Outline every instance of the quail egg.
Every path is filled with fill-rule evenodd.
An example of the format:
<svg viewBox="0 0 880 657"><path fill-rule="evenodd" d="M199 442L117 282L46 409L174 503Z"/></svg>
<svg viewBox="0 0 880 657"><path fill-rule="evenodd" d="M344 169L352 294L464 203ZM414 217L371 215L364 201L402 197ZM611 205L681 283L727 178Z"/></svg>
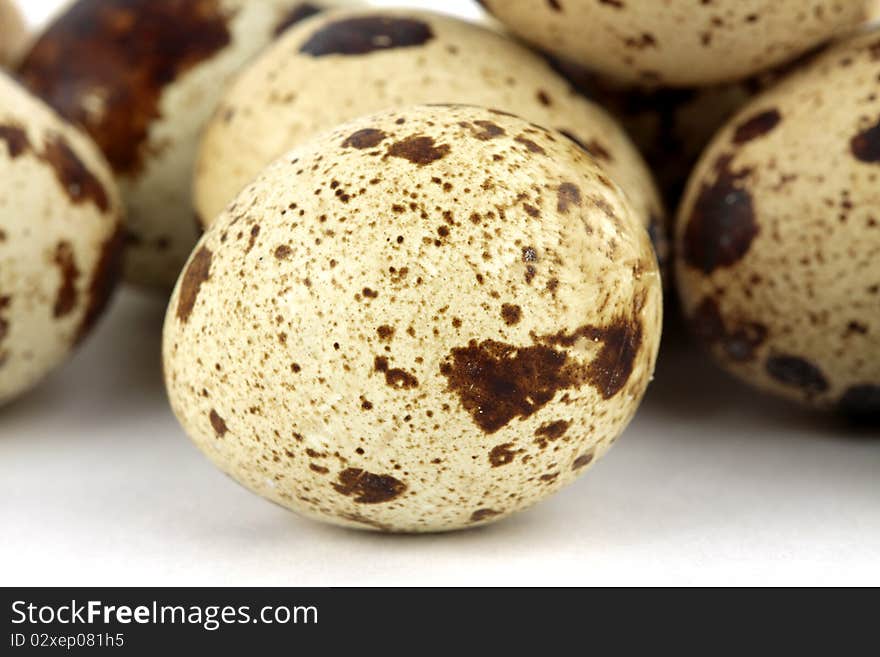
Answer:
<svg viewBox="0 0 880 657"><path fill-rule="evenodd" d="M61 362L87 334L105 306L116 281L122 249L121 211L111 172L94 144L5 75L0 74L0 265L0 405L33 387Z"/></svg>
<svg viewBox="0 0 880 657"><path fill-rule="evenodd" d="M880 100L875 89L880 71L880 31L847 40L815 58L751 101L719 134L703 156L688 185L677 223L677 282L684 309L694 330L724 367L754 386L816 408L835 408L853 416L876 417L880 411L880 121Z"/></svg>
<svg viewBox="0 0 880 657"><path fill-rule="evenodd" d="M852 30L867 18L868 0L707 0L700 2L692 0L550 0L543 2L524 0L480 0L487 10L519 36L547 51L623 82L656 86L699 86L741 79L793 59L821 43Z"/></svg>
<svg viewBox="0 0 880 657"><path fill-rule="evenodd" d="M576 478L608 450L632 417L652 375L660 338L662 305L660 276L650 241L629 200L604 169L567 137L501 111L464 106L423 106L395 110L347 123L301 145L261 173L216 220L195 250L172 296L164 330L164 370L172 407L186 431L215 464L251 490L307 516L350 527L401 532L444 531L494 522L545 498Z"/></svg>

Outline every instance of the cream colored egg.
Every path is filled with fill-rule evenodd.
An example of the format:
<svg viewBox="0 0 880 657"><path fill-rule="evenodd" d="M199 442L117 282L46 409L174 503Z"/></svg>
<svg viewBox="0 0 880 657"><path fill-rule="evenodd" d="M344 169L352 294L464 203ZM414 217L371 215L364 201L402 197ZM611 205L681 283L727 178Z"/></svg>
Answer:
<svg viewBox="0 0 880 657"><path fill-rule="evenodd" d="M191 201L192 178L198 135L214 109L229 78L286 27L318 10L313 3L291 0L206 0L136 1L78 0L41 35L20 67L20 75L27 86L54 106L63 116L86 129L103 150L114 169L127 207L128 250L126 278L141 285L170 289L200 234Z"/></svg>
<svg viewBox="0 0 880 657"><path fill-rule="evenodd" d="M703 157L689 184L677 224L677 276L684 309L696 331L725 368L759 388L818 408L838 408L853 415L877 417L880 410L880 97L876 93L880 66L880 32L849 40L816 58L747 105L716 138Z"/></svg>
<svg viewBox="0 0 880 657"><path fill-rule="evenodd" d="M578 96L543 59L496 32L449 17L419 11L364 9L320 16L291 30L242 74L230 88L206 130L200 150L195 189L196 206L206 225L274 158L317 133L353 118L397 106L422 103L452 102L504 109L542 125L563 131L594 155L625 190L640 218L651 229L661 262L666 259L667 247L663 221L664 212L649 171L620 126L598 106Z"/></svg>
<svg viewBox="0 0 880 657"><path fill-rule="evenodd" d="M512 31L538 47L622 81L632 83L674 86L706 85L741 79L793 59L825 41L852 30L866 18L869 0L716 0L701 2L690 0L481 0L482 4Z"/></svg>
<svg viewBox="0 0 880 657"><path fill-rule="evenodd" d="M62 361L86 335L105 306L118 277L122 247L121 209L110 170L94 145L6 76L0 73L0 405L31 388Z"/></svg>
<svg viewBox="0 0 880 657"><path fill-rule="evenodd" d="M310 517L352 527L411 532L450 530L497 520L549 496L574 479L611 446L631 419L652 375L661 332L661 283L651 244L625 195L594 160L562 135L499 111L460 106L430 106L403 109L353 121L298 147L264 171L217 220L198 245L172 297L164 331L164 369L173 410L195 443L224 471L255 492Z"/></svg>
<svg viewBox="0 0 880 657"><path fill-rule="evenodd" d="M0 66L7 67L15 65L27 45L29 34L27 27L19 9L13 0L0 0Z"/></svg>

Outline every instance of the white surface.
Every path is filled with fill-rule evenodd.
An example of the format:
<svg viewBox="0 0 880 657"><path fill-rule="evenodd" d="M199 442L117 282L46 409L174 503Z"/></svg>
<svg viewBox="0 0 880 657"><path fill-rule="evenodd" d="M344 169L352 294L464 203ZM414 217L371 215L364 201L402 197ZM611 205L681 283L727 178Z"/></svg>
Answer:
<svg viewBox="0 0 880 657"><path fill-rule="evenodd" d="M250 494L213 468L186 439L167 407L161 379L158 344L164 305L162 301L125 291L97 333L71 363L31 395L0 412L0 585L375 585L824 584L880 584L880 444L875 431L846 431L828 419L761 398L723 377L672 333L666 341L660 371L635 422L611 453L574 485L535 509L485 529L439 536L395 537L340 530L303 520ZM31 17L41 17L57 2L25 2Z"/></svg>
<svg viewBox="0 0 880 657"><path fill-rule="evenodd" d="M4 584L210 585L615 584L880 584L880 442L865 432L844 431L827 419L759 398L726 379L671 334L660 373L633 426L606 458L560 495L517 517L481 530L425 537L384 536L331 528L302 519L251 494L214 469L187 440L166 406L159 363L159 336L164 303L126 291L99 330L72 363L31 396L0 412L0 581Z"/></svg>

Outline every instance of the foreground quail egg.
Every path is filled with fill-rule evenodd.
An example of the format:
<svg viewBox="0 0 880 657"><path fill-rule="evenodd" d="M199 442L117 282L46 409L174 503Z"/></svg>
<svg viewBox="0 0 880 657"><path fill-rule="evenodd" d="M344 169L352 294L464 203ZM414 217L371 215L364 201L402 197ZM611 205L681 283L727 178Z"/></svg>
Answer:
<svg viewBox="0 0 880 657"><path fill-rule="evenodd" d="M677 277L683 306L695 331L725 368L758 387L817 408L837 408L854 416L875 417L880 413L880 136L880 98L876 93L876 81L880 75L880 32L851 39L821 55L748 104L717 137L703 157L688 186L677 224Z"/></svg>
<svg viewBox="0 0 880 657"><path fill-rule="evenodd" d="M227 80L288 25L318 10L313 4L296 0L201 0L194 2L187 0L78 0L41 35L20 67L20 76L28 87L55 107L64 117L85 128L103 150L118 179L127 208L128 250L126 275L129 280L147 286L170 289L197 240L198 230L191 202L192 175L198 135L217 103Z"/></svg>
<svg viewBox="0 0 880 657"><path fill-rule="evenodd" d="M441 531L492 522L541 500L570 482L609 449L631 419L652 375L661 332L661 283L649 238L622 191L592 159L566 137L500 111L460 106L431 106L399 110L353 121L298 147L264 171L217 220L195 250L172 296L164 332L164 368L172 408L191 438L221 469L255 492L308 516L351 527L410 532Z"/></svg>
<svg viewBox="0 0 880 657"><path fill-rule="evenodd" d="M394 107L420 103L451 102L500 108L561 131L597 158L628 195L643 223L650 227L661 262L666 258L667 249L662 206L648 169L620 126L597 105L582 98L538 56L495 32L449 17L419 11L366 9L326 14L292 28L233 83L205 131L196 175L195 198L200 217L209 225L244 186L276 157L317 133L354 118ZM486 139L492 135L476 127Z"/></svg>
<svg viewBox="0 0 880 657"><path fill-rule="evenodd" d="M0 266L0 405L29 389L66 358L91 327L106 304L117 277L122 249L121 211L109 169L94 145L84 136L64 122L5 75L0 75Z"/></svg>
<svg viewBox="0 0 880 657"><path fill-rule="evenodd" d="M814 47L859 25L867 16L868 0L717 0L699 2L692 0L556 0L544 2L521 0L481 0L481 4L516 34L547 51L627 83L674 86L706 85L740 79L793 59Z"/></svg>
<svg viewBox="0 0 880 657"><path fill-rule="evenodd" d="M28 39L28 31L21 13L13 0L0 0L0 66L6 67L14 65L26 46Z"/></svg>

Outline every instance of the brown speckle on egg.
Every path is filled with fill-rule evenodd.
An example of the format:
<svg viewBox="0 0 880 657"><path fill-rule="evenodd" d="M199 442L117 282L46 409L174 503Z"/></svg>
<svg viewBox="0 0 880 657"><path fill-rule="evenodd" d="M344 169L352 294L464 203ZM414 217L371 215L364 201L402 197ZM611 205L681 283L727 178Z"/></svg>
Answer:
<svg viewBox="0 0 880 657"><path fill-rule="evenodd" d="M851 139L851 149L855 157L862 162L871 163L876 163L880 162L880 120L877 123L861 131Z"/></svg>
<svg viewBox="0 0 880 657"><path fill-rule="evenodd" d="M427 165L441 159L450 152L450 146L446 144L436 145L432 137L421 135L413 135L391 145L388 149L387 156L405 159L414 164L421 165Z"/></svg>
<svg viewBox="0 0 880 657"><path fill-rule="evenodd" d="M380 144L386 137L385 133L379 130L367 128L358 131L347 137L343 144L344 147L350 147L360 149L374 148Z"/></svg>
<svg viewBox="0 0 880 657"><path fill-rule="evenodd" d="M782 118L778 110L774 109L762 111L747 118L736 126L733 136L733 143L739 145L760 137L770 132L778 125Z"/></svg>
<svg viewBox="0 0 880 657"><path fill-rule="evenodd" d="M209 421L217 437L220 438L224 437L228 431L228 428L224 419L218 414L216 410L212 409L209 414Z"/></svg>
<svg viewBox="0 0 880 657"><path fill-rule="evenodd" d="M383 50L421 46L433 38L433 33L429 25L422 21L391 16L383 17L370 16L332 20L313 33L309 40L300 47L300 52L316 58L331 55L357 56Z"/></svg>
<svg viewBox="0 0 880 657"><path fill-rule="evenodd" d="M77 304L78 295L77 284L80 274L70 242L62 241L57 245L53 260L59 271L60 283L53 309L53 317L58 318L64 317L74 310Z"/></svg>
<svg viewBox="0 0 880 657"><path fill-rule="evenodd" d="M212 253L207 247L201 246L194 254L180 282L180 294L176 313L179 320L184 322L188 320L203 284L210 276Z"/></svg>
<svg viewBox="0 0 880 657"><path fill-rule="evenodd" d="M378 504L390 502L406 491L407 485L403 482L390 475L377 475L355 468L348 468L339 474L339 481L332 486L339 494L353 498L355 502L362 504Z"/></svg>

